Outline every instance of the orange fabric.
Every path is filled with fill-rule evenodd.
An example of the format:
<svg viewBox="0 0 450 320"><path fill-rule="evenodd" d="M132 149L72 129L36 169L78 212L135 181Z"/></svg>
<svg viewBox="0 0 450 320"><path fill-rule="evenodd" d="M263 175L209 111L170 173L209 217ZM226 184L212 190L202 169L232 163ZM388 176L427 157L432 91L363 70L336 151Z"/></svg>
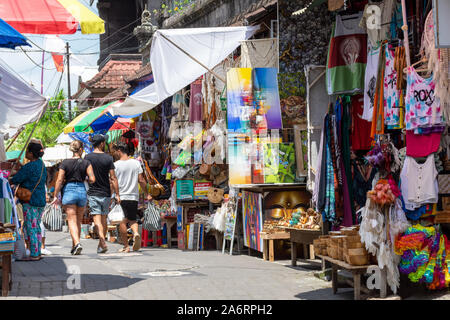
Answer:
<svg viewBox="0 0 450 320"><path fill-rule="evenodd" d="M384 73L385 69L384 48L384 44L380 49L380 54L381 72L379 72L377 82L376 90L374 98L374 104L372 121L371 134L371 138L374 139L375 135L384 134Z"/></svg>
<svg viewBox="0 0 450 320"><path fill-rule="evenodd" d="M63 55L59 55L52 53L52 57L56 68L58 72L63 72L64 70L64 63L63 59L64 57Z"/></svg>

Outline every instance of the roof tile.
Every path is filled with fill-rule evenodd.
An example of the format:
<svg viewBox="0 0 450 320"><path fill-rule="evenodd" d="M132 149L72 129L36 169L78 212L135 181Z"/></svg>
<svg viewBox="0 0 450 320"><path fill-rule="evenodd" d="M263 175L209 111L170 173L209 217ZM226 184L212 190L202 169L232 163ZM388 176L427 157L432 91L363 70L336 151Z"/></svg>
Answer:
<svg viewBox="0 0 450 320"><path fill-rule="evenodd" d="M90 80L85 83L88 88L105 89L116 89L124 85L125 83L124 79L129 77L135 75L136 71L141 68L141 61L136 61L130 60L126 61L110 60L102 69L101 71Z"/></svg>

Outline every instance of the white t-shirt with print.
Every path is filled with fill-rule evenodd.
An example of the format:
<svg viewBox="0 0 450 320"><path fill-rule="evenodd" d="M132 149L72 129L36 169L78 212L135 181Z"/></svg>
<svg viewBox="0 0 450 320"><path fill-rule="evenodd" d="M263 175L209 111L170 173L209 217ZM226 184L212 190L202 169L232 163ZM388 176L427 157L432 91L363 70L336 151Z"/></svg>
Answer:
<svg viewBox="0 0 450 320"><path fill-rule="evenodd" d="M121 200L127 200L138 201L139 197L138 178L139 174L143 172L140 162L134 159L130 159L128 160L119 160L114 163L115 167L115 171L118 181L119 189L119 193Z"/></svg>

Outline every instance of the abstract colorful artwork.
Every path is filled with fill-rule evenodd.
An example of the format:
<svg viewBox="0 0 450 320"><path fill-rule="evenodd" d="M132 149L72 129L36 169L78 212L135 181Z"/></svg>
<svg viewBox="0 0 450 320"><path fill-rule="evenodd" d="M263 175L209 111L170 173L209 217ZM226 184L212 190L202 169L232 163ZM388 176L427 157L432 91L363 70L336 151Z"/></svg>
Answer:
<svg viewBox="0 0 450 320"><path fill-rule="evenodd" d="M260 232L262 232L263 225L262 216L262 195L258 193L249 192L243 191L243 221L244 241L244 245L255 250L262 252L263 248L263 240L261 239Z"/></svg>
<svg viewBox="0 0 450 320"><path fill-rule="evenodd" d="M228 141L229 185L264 183L264 178L263 148L255 146L262 141L258 137L263 134L272 133L269 131L282 129L281 111L276 68L233 68L227 72L227 109L228 131Z"/></svg>
<svg viewBox="0 0 450 320"><path fill-rule="evenodd" d="M227 74L227 107L228 129L237 132L247 132L252 129L258 130L267 129L282 129L281 111L276 68L231 68Z"/></svg>
<svg viewBox="0 0 450 320"><path fill-rule="evenodd" d="M252 175L250 157L250 151L249 149L250 145L246 141L247 135L240 133L234 133L228 132L228 151L229 175L229 185L252 184Z"/></svg>
<svg viewBox="0 0 450 320"><path fill-rule="evenodd" d="M254 109L251 115L251 120L255 119L251 124L252 129L282 129L282 123L280 101L277 76L277 68L256 68L252 70L253 95Z"/></svg>

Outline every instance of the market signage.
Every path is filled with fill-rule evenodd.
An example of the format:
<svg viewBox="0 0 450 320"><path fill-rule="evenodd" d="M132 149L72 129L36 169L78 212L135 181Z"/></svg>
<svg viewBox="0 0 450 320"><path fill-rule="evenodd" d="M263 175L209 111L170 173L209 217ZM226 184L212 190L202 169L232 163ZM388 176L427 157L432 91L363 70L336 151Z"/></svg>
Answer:
<svg viewBox="0 0 450 320"><path fill-rule="evenodd" d="M176 183L177 200L193 200L194 198L194 184L193 180L177 180Z"/></svg>
<svg viewBox="0 0 450 320"><path fill-rule="evenodd" d="M194 185L194 199L197 200L207 200L208 198L208 192L209 190L212 186L212 182L195 182Z"/></svg>

